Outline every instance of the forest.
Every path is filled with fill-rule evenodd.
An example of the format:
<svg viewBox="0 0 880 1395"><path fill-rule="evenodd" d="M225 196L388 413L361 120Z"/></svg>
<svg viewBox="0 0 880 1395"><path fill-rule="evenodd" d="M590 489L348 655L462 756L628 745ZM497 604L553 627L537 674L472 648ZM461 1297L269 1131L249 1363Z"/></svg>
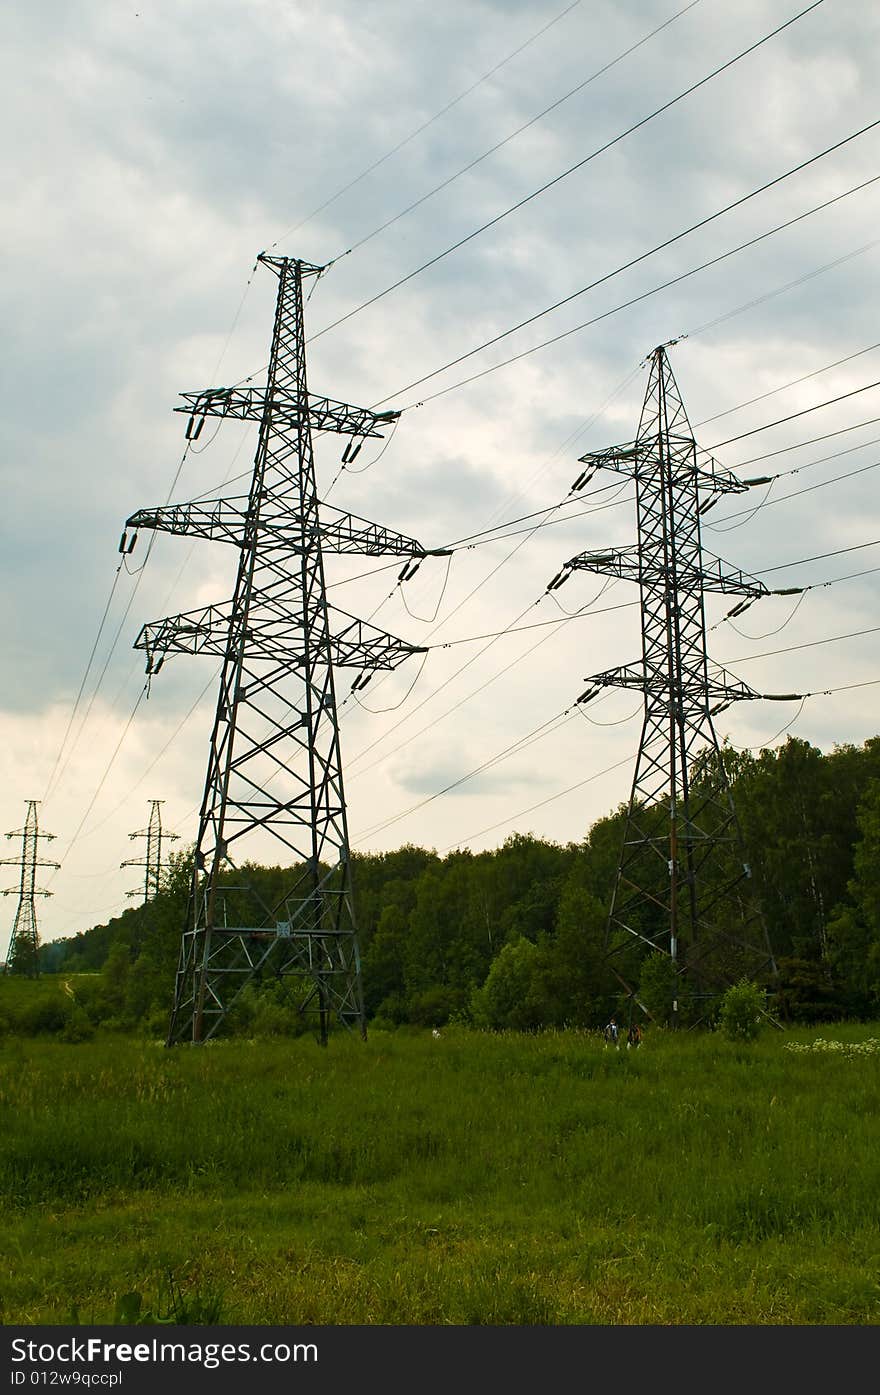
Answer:
<svg viewBox="0 0 880 1395"><path fill-rule="evenodd" d="M517 832L494 851L438 853L414 846L354 857L353 870L367 1014L375 1028L440 1027L452 1021L495 1030L600 1026L620 1002L620 984L607 967L605 930L626 811L623 806L592 825L583 840L562 845ZM722 750L757 891L779 971L766 985L774 1011L790 1023L876 1018L880 1009L880 737L823 751L791 736L781 747L754 754ZM69 938L42 945L40 967L43 975L78 975L75 993L5 1004L0 1030L61 1033L67 1040L85 1039L98 1027L162 1035L167 1022L189 882L191 853L169 857L159 898ZM294 1035L304 1031L295 982L273 977L249 986L240 997L230 1024L233 1033ZM668 1022L672 993L665 958L635 946L628 952L627 973L654 1022ZM247 866L247 876L268 900L280 894L288 873L283 868ZM695 778L712 780L712 770L704 765Z"/></svg>

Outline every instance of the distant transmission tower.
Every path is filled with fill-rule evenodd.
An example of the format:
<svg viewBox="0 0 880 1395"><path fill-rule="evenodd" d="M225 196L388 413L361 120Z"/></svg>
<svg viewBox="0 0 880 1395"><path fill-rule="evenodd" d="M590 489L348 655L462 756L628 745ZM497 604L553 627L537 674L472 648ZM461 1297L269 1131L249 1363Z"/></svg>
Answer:
<svg viewBox="0 0 880 1395"><path fill-rule="evenodd" d="M145 857L141 859L132 859L121 862L120 867L135 866L145 868L143 892L140 888L127 892L131 897L143 895L143 902L145 906L159 894L162 864L162 843L177 840L179 835L166 833L163 829L161 815L161 805L164 801L155 799L151 801L151 812L147 829L128 834L131 840L146 839Z"/></svg>
<svg viewBox="0 0 880 1395"><path fill-rule="evenodd" d="M6 972L18 972L33 978L39 976L39 939L35 906L35 896L50 896L51 892L35 887L37 866L58 869L60 864L38 858L38 845L40 837L51 841L56 835L39 832L37 809L38 801L30 800L24 828L7 833L6 838L22 837L21 855L16 858L0 859L0 865L16 865L21 869L19 886L3 890L4 896L19 892L19 901L8 948L5 966Z"/></svg>
<svg viewBox="0 0 880 1395"><path fill-rule="evenodd" d="M600 467L634 479L639 540L637 546L579 554L549 584L555 590L576 568L635 582L640 586L642 661L594 674L578 702L587 703L605 687L631 688L644 693L644 719L608 922L607 943L610 965L632 996L633 942L669 956L676 976L671 1020L678 1021L680 999L689 998L698 1021L711 998L741 974L756 975L776 969L766 929L749 889L750 871L712 718L732 702L761 696L707 659L704 593L715 592L743 597L736 611L769 592L762 583L701 550L700 518L722 495L742 492L756 481L742 482L707 458L701 462L664 345L651 353L649 379L636 441L580 458L585 468L573 486L581 489Z"/></svg>
<svg viewBox="0 0 880 1395"><path fill-rule="evenodd" d="M333 672L341 666L359 669L353 688L362 687L376 669L391 670L411 654L422 651L327 604L324 553L423 558L427 551L415 540L318 502L311 432L347 434L343 463L354 458L364 437L377 437L400 413L364 410L308 393L302 283L324 269L292 258L261 254L258 260L278 277L278 287L267 384L184 393L188 439L197 439L207 416L257 421L260 429L249 496L208 500L139 511L125 525L230 542L240 552L233 599L144 626L135 644L147 653L147 673L157 673L167 653L208 653L223 661L199 824L188 916L183 932L168 1043L213 1038L243 988L261 972L297 977L302 982L301 1011L315 1014L324 1043L331 1017L366 1034ZM282 894L268 903L248 884L239 853L248 834L271 834L289 865Z"/></svg>

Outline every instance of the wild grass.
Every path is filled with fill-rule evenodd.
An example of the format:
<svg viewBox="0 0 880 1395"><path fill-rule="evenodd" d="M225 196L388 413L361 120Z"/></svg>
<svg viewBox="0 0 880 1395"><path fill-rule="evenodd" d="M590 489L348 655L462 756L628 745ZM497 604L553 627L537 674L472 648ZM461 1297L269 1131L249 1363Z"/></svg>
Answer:
<svg viewBox="0 0 880 1395"><path fill-rule="evenodd" d="M251 1323L541 1324L596 1323L878 1323L880 1311L880 1057L867 1053L786 1051L786 1044L822 1037L853 1043L877 1037L876 1027L851 1025L764 1036L754 1045L735 1046L715 1036L649 1033L642 1050L616 1052L587 1034L491 1035L451 1029L440 1036L374 1033L366 1045L339 1032L324 1051L311 1040L230 1041L193 1050L111 1036L77 1045L7 1037L0 1051L1 1318L4 1322L123 1321L161 1311L164 1293L175 1292L188 1319Z"/></svg>

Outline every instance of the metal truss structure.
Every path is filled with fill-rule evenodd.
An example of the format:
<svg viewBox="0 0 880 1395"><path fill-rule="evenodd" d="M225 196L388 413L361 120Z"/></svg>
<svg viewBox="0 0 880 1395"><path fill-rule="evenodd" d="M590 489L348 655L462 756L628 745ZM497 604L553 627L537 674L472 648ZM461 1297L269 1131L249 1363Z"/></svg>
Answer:
<svg viewBox="0 0 880 1395"><path fill-rule="evenodd" d="M344 462L360 450L361 438L376 437L400 414L358 408L308 393L302 285L324 269L293 258L261 254L258 261L279 278L267 381L265 387L217 388L184 395L188 439L196 440L207 416L259 422L259 435L249 496L142 510L128 518L126 528L147 528L227 542L240 551L233 598L146 625L134 644L147 653L147 673L156 673L170 652L219 656L222 667L198 832L188 914L182 938L168 1043L207 1041L217 1033L244 987L258 976L288 976L300 988L300 1011L316 1015L321 1041L325 1043L331 1018L366 1035L334 676L340 666L357 669L356 688L376 669L391 670L419 649L327 604L323 556L330 553L422 559L429 553L417 540L318 502L312 432L333 432L349 436ZM267 899L252 885L239 854L249 834L271 834L286 865L281 894Z"/></svg>
<svg viewBox="0 0 880 1395"><path fill-rule="evenodd" d="M20 857L0 859L0 865L13 865L21 867L19 886L5 889L2 895L20 894L5 963L6 972L19 972L30 977L39 976L39 938L35 902L36 896L50 896L52 892L36 887L36 867L47 867L57 870L61 864L38 858L39 839L53 840L56 835L39 832L36 800L27 801L27 813L24 828L6 834L7 838L21 837L22 843Z"/></svg>
<svg viewBox="0 0 880 1395"><path fill-rule="evenodd" d="M630 688L644 693L644 717L607 928L609 962L630 995L639 960L634 946L667 954L674 968L673 1022L679 1020L679 999L689 999L690 1020L701 1019L708 1001L743 972L755 977L776 969L766 929L749 887L750 872L712 718L733 702L762 696L707 659L704 594L714 592L742 597L741 608L768 593L762 582L702 552L701 517L724 495L742 492L750 486L709 460L701 461L664 344L651 353L649 378L636 441L585 456L574 488L581 488L598 468L613 470L634 480L639 542L636 547L583 553L571 559L549 585L555 589L576 569L636 582L640 589L642 660L593 675L578 702L586 703L607 687Z"/></svg>
<svg viewBox="0 0 880 1395"><path fill-rule="evenodd" d="M165 832L162 825L161 810L162 800L154 799L151 803L151 810L147 829L128 834L131 840L146 839L145 857L141 859L131 859L121 862L120 867L134 866L145 868L143 891L139 888L128 892L128 896L142 896L145 906L159 894L162 868L162 842L176 841L179 835Z"/></svg>

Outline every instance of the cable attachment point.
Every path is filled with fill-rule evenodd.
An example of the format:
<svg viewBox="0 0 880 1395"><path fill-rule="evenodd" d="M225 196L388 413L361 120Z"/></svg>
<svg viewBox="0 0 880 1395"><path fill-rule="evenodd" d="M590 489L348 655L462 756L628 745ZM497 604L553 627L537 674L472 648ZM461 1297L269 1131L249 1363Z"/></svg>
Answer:
<svg viewBox="0 0 880 1395"><path fill-rule="evenodd" d="M195 409L188 419L185 435L186 441L194 441L198 439L203 429L206 415L204 412L198 413Z"/></svg>
<svg viewBox="0 0 880 1395"><path fill-rule="evenodd" d="M370 670L361 673L355 680L351 688L352 693L361 690L366 687L374 675L374 670Z"/></svg>
<svg viewBox="0 0 880 1395"><path fill-rule="evenodd" d="M546 588L546 592L551 592L560 588L569 578L571 574L571 569L565 566L551 579Z"/></svg>
<svg viewBox="0 0 880 1395"><path fill-rule="evenodd" d="M576 705L584 705L596 697L601 690L599 687L594 686L586 689L576 700Z"/></svg>
<svg viewBox="0 0 880 1395"><path fill-rule="evenodd" d="M802 594L807 590L812 588L799 587L794 588L788 588L776 590L769 593L775 596L784 596Z"/></svg>
<svg viewBox="0 0 880 1395"><path fill-rule="evenodd" d="M423 557L410 560L406 563L398 574L398 582L404 582L409 580L416 574L420 567Z"/></svg>
<svg viewBox="0 0 880 1395"><path fill-rule="evenodd" d="M713 706L709 711L709 716L713 717L727 709L730 705L729 701L724 700Z"/></svg>
<svg viewBox="0 0 880 1395"><path fill-rule="evenodd" d="M720 497L719 495L714 495L709 499L700 504L698 511L699 516L702 517L712 509L717 503Z"/></svg>
<svg viewBox="0 0 880 1395"><path fill-rule="evenodd" d="M753 605L756 597L745 599L740 601L730 609L725 618L730 619L734 618L742 614Z"/></svg>
<svg viewBox="0 0 880 1395"><path fill-rule="evenodd" d="M344 466L354 460L362 448L363 444L363 440L359 440L355 443L355 438L351 438L347 444L341 458L341 462Z"/></svg>
<svg viewBox="0 0 880 1395"><path fill-rule="evenodd" d="M581 472L580 474L571 486L570 493L578 492L586 486L592 479L595 474L598 467L594 466Z"/></svg>

